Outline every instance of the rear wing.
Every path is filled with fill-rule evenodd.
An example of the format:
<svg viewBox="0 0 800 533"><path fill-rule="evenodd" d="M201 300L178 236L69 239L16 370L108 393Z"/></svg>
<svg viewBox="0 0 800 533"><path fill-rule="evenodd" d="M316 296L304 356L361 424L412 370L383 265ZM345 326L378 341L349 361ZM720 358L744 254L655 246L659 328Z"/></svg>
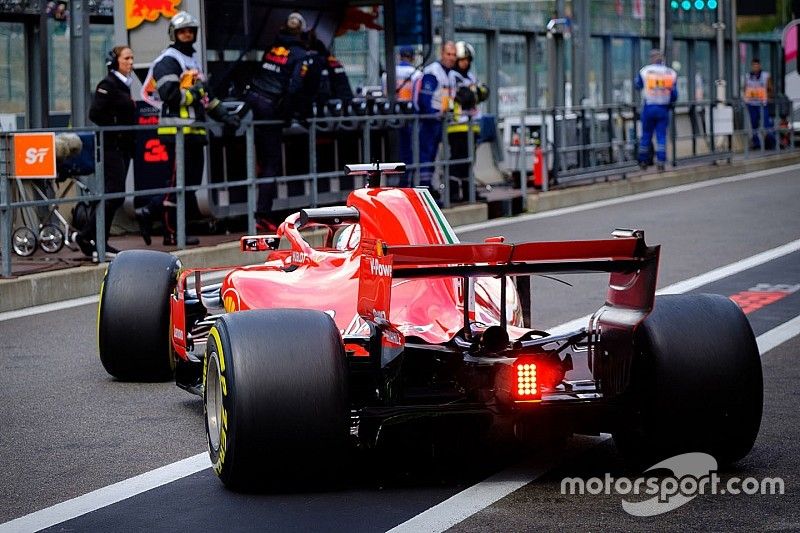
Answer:
<svg viewBox="0 0 800 533"><path fill-rule="evenodd" d="M359 287L358 312L366 320L390 322L391 285L394 278L462 277L463 294L469 294L470 277L500 277L536 274L603 272L611 273L606 304L610 307L635 311L642 318L652 310L654 302L660 246L649 247L645 244L643 230L615 230L612 239L571 241L537 242L514 244L494 243L431 245L388 245L377 240L363 239ZM469 305L464 303L465 328L468 324ZM501 305L505 307L505 294L501 294ZM505 308L500 312L505 326ZM501 289L505 291L506 283L501 283Z"/></svg>

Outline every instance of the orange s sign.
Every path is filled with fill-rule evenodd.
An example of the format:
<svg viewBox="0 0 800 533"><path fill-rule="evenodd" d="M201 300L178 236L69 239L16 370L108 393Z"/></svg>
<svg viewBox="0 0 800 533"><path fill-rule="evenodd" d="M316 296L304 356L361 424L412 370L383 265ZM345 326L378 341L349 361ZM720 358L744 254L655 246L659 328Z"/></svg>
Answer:
<svg viewBox="0 0 800 533"><path fill-rule="evenodd" d="M154 22L161 16L169 18L177 13L176 7L181 3L181 0L125 0L125 14L126 28L129 30L137 27L145 21Z"/></svg>
<svg viewBox="0 0 800 533"><path fill-rule="evenodd" d="M13 149L14 175L18 178L56 178L55 136L54 132L44 133L19 133L13 135Z"/></svg>

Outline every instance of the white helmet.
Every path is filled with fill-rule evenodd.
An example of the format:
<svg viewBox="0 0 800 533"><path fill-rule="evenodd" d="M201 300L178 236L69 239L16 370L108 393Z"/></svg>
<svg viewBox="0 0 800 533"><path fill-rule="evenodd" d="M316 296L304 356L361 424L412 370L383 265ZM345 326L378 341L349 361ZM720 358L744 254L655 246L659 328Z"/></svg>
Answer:
<svg viewBox="0 0 800 533"><path fill-rule="evenodd" d="M189 13L185 11L180 11L170 19L168 30L169 37L172 42L176 42L176 36L175 32L180 29L187 28L193 28L196 34L199 27L199 23L197 19Z"/></svg>
<svg viewBox="0 0 800 533"><path fill-rule="evenodd" d="M455 43L456 51L456 59L464 59L466 58L471 60L474 59L475 51L472 45L464 41L459 41Z"/></svg>

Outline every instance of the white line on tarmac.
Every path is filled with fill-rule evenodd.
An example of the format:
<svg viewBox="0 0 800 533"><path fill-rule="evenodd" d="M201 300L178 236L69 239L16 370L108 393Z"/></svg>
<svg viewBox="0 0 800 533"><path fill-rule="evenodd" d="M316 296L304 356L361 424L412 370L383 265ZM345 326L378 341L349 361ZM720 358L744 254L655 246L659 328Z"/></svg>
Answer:
<svg viewBox="0 0 800 533"><path fill-rule="evenodd" d="M800 334L800 315L761 335L756 339L760 353L763 355L769 351Z"/></svg>
<svg viewBox="0 0 800 533"><path fill-rule="evenodd" d="M559 455L552 453L545 453L535 458L532 463L516 465L493 475L485 480L462 491L391 529L387 533L443 532L484 509L498 500L519 489L551 470L557 465L563 463L568 457L578 454L574 450L572 453ZM591 447L598 446L612 437L608 434L601 434L601 436L592 438ZM587 447L581 447L580 452L585 454Z"/></svg>
<svg viewBox="0 0 800 533"><path fill-rule="evenodd" d="M211 467L208 453L201 453L196 455L105 487L5 523L0 525L0 533L12 533L34 532L60 523L108 506L147 491L183 478Z"/></svg>
<svg viewBox="0 0 800 533"><path fill-rule="evenodd" d="M605 207L630 202L690 191L708 187L748 180L793 171L800 170L800 164L783 167L763 170L740 175L719 178L651 191L639 193L562 208L508 218L499 218L488 221L465 225L454 228L457 234L478 230L490 229L495 227L527 222L533 220L552 217Z"/></svg>
<svg viewBox="0 0 800 533"><path fill-rule="evenodd" d="M419 532L436 533L443 532L537 479L563 462L563 458L557 463L543 461L539 464L522 467L518 465L495 474L483 481L466 489L444 501L389 530L390 533L414 533ZM800 334L800 315L791 320L761 335L756 339L759 349L759 353L763 356L767 351ZM595 447L609 439L610 435L603 434L601 438L594 443Z"/></svg>
<svg viewBox="0 0 800 533"><path fill-rule="evenodd" d="M19 310L4 312L0 313L0 322L20 318L26 317L38 314L62 310L90 304L96 304L98 300L98 295L93 295L64 301L41 305L24 308Z"/></svg>
<svg viewBox="0 0 800 533"><path fill-rule="evenodd" d="M68 300L24 308L19 310L4 312L0 313L0 322L18 318L22 318L39 314L57 311L85 305L94 304L98 302L98 295L92 295ZM203 283L216 283L221 281L229 270L209 273L203 276ZM193 277L190 281L190 289L193 282Z"/></svg>

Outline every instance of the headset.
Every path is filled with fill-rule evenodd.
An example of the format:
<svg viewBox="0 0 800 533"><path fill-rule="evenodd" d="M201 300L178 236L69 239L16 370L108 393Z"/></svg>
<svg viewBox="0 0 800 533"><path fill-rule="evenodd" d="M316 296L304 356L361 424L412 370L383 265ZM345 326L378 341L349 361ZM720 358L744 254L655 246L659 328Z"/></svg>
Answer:
<svg viewBox="0 0 800 533"><path fill-rule="evenodd" d="M119 65L118 56L112 48L108 53L106 59L106 66L108 71L110 72L114 70L119 70Z"/></svg>

